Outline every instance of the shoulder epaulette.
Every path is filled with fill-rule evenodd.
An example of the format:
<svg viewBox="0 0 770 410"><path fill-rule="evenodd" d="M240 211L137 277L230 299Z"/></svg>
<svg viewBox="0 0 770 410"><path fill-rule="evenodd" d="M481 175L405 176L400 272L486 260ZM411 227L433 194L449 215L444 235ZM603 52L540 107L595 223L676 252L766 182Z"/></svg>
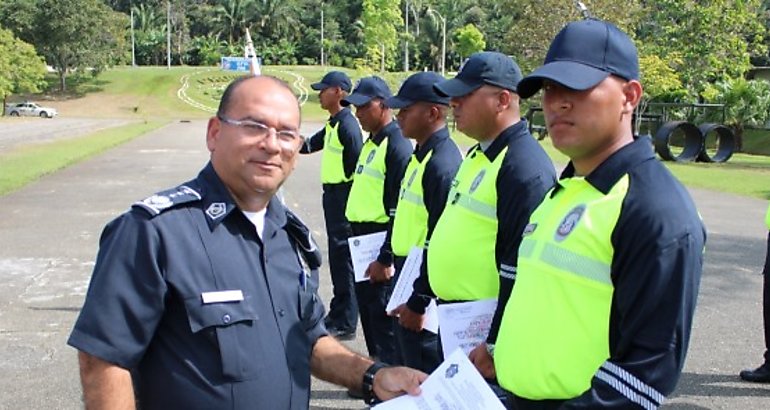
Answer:
<svg viewBox="0 0 770 410"><path fill-rule="evenodd" d="M132 207L140 208L145 210L153 217L158 215L164 211L180 204L201 200L200 193L186 185L180 185L180 186L167 190L159 192L140 201L134 203Z"/></svg>

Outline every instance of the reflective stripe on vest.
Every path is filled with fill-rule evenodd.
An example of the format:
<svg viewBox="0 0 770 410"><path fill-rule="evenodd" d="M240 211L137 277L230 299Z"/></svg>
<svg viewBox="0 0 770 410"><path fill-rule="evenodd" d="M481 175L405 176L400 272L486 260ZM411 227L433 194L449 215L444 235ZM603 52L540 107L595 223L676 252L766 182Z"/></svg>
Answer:
<svg viewBox="0 0 770 410"><path fill-rule="evenodd" d="M770 229L770 207L768 207L768 208L765 221L767 227L769 231Z"/></svg>
<svg viewBox="0 0 770 410"><path fill-rule="evenodd" d="M365 143L360 154L346 208L345 215L349 222L386 223L390 220L384 208L383 200L386 166L385 159L388 143L387 137L378 146L368 138Z"/></svg>
<svg viewBox="0 0 770 410"><path fill-rule="evenodd" d="M498 224L496 209L497 203L496 181L503 160L507 152L507 147L497 155L495 161L491 162L481 149L477 147L462 162L450 190L446 206L434 229L428 249L428 274L431 287L440 299L456 301L463 300L469 301L497 297L499 285L499 274L495 255Z"/></svg>
<svg viewBox="0 0 770 410"><path fill-rule="evenodd" d="M614 291L611 276L611 265L614 253L611 237L617 223L629 185L629 177L625 174L606 195L596 189L583 178L577 177L560 181L561 189L552 198L550 193L532 214L519 250L516 284L505 308L495 350L495 367L500 385L517 395L532 400L574 398L590 388L592 378L609 356L609 326L611 303Z"/></svg>
<svg viewBox="0 0 770 410"><path fill-rule="evenodd" d="M346 177L344 169L343 156L343 152L344 148L339 139L338 129L341 122L338 122L332 127L329 121L325 126L324 147L322 156L321 177L322 184L334 184L352 181L352 177Z"/></svg>
<svg viewBox="0 0 770 410"><path fill-rule="evenodd" d="M417 156L413 154L408 165L402 181L400 193L393 224L391 243L393 254L397 256L406 257L413 246L423 247L427 236L428 224L428 211L424 204L423 187L422 180L426 166L432 155L432 149L425 157L422 162L418 161Z"/></svg>

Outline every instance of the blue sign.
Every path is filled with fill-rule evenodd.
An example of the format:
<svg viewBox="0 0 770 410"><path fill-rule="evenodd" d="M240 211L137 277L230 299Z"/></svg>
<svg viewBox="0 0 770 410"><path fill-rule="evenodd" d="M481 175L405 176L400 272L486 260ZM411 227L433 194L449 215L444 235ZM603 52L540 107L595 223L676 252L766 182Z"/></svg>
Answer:
<svg viewBox="0 0 770 410"><path fill-rule="evenodd" d="M239 71L250 72L250 59L243 57L221 57L221 69L229 71ZM257 56L257 63L261 65L261 60Z"/></svg>

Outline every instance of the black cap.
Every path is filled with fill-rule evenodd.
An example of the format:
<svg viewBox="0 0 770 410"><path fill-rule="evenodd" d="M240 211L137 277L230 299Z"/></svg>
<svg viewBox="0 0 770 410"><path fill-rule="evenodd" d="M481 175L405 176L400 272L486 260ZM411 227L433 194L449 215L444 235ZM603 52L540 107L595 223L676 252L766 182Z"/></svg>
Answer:
<svg viewBox="0 0 770 410"><path fill-rule="evenodd" d="M386 106L393 108L402 108L407 107L417 102L427 102L445 105L449 105L449 98L438 94L432 86L446 79L437 73L430 71L416 73L407 78L398 91L397 95L386 100Z"/></svg>
<svg viewBox="0 0 770 410"><path fill-rule="evenodd" d="M518 94L523 98L527 98L535 94L542 86L543 79L551 80L573 90L586 90L592 88L612 74L627 80L639 80L639 66L637 50L632 40L616 26L600 20L590 19L569 23L557 34L550 46L543 65L521 81L518 87Z"/></svg>
<svg viewBox="0 0 770 410"><path fill-rule="evenodd" d="M466 95L486 84L504 88L516 92L516 88L522 77L521 70L511 57L498 52L485 51L472 54L465 63L455 78L444 81L434 86L439 94L451 97L458 97Z"/></svg>
<svg viewBox="0 0 770 410"><path fill-rule="evenodd" d="M349 77L343 72L339 71L331 71L324 76L320 82L311 84L311 89L318 91L331 87L339 87L343 90L347 92L351 92L351 81Z"/></svg>
<svg viewBox="0 0 770 410"><path fill-rule="evenodd" d="M361 78L352 93L343 99L341 101L341 105L346 106L348 105L361 106L366 104L374 98L380 98L384 100L390 98L392 95L387 83L382 78L375 76Z"/></svg>

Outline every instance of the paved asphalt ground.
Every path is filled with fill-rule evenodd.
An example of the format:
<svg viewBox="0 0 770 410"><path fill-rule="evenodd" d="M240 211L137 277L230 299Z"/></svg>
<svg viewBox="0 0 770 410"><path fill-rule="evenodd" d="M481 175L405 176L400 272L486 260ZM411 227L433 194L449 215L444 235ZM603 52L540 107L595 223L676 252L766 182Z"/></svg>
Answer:
<svg viewBox="0 0 770 410"><path fill-rule="evenodd" d="M176 122L91 159L44 178L18 191L0 198L0 359L0 409L81 409L76 351L64 344L84 298L102 226L137 200L186 180L195 175L209 157L204 144L205 122L195 121L191 123ZM762 354L761 302L761 266L764 257L766 232L762 224L766 201L699 190L692 190L709 231L705 268L689 354L684 373L678 388L664 407L671 409L770 409L770 386L741 383L736 374L741 368L758 365ZM286 200L312 227L325 251L319 184L320 154L302 157L284 191ZM359 401L347 398L345 390L314 380L311 409L362 409ZM330 291L328 272L322 271L322 297L328 302ZM361 334L349 344L354 350L364 351ZM305 133L319 128L321 124L306 124ZM9 131L4 122L0 127L0 138ZM254 408L269 408L269 403L257 403Z"/></svg>

